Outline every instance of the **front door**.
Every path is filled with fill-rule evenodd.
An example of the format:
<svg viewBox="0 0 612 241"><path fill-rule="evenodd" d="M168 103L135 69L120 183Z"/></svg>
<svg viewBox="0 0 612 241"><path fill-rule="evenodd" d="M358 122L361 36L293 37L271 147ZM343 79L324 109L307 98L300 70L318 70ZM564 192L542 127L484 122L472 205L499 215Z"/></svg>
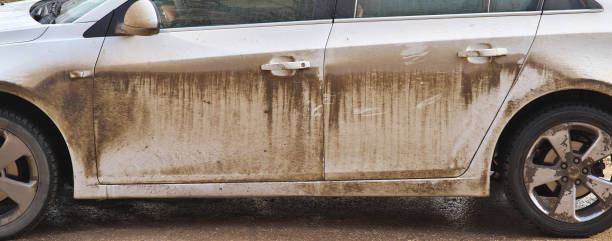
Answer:
<svg viewBox="0 0 612 241"><path fill-rule="evenodd" d="M110 36L106 38L95 70L95 130L100 182L109 184L141 183L292 181L323 180L323 138L322 95L324 48L332 26L331 15L334 3L326 0L176 0L156 1L162 20L162 32L153 36ZM126 11L118 9L115 13L115 17Z"/></svg>
<svg viewBox="0 0 612 241"><path fill-rule="evenodd" d="M330 38L326 55L325 124L325 177L329 180L427 178L454 177L461 175L467 168L524 62L535 36L541 13L539 0L339 0L337 14L344 19L336 19Z"/></svg>

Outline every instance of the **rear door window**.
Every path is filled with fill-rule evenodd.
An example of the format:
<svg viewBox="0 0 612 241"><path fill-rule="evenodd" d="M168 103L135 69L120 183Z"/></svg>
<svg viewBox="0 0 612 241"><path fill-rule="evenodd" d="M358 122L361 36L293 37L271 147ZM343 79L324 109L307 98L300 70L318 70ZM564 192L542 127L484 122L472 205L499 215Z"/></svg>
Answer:
<svg viewBox="0 0 612 241"><path fill-rule="evenodd" d="M338 0L337 16L340 18L354 17L359 18L384 17L407 16L436 15L461 14L501 12L537 11L541 9L541 2L544 0L351 0Z"/></svg>
<svg viewBox="0 0 612 241"><path fill-rule="evenodd" d="M544 10L570 10L591 9L602 9L602 7L597 1L593 0L546 0L544 6Z"/></svg>
<svg viewBox="0 0 612 241"><path fill-rule="evenodd" d="M489 1L477 0L357 0L355 15L356 18L406 16L432 15L451 14L478 13L487 12L487 8L486 3Z"/></svg>

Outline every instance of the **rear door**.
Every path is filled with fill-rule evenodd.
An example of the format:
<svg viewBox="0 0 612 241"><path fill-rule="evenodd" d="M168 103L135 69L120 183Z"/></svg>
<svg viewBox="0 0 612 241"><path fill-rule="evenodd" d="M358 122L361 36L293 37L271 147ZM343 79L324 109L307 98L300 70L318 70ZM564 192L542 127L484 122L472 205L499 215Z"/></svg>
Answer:
<svg viewBox="0 0 612 241"><path fill-rule="evenodd" d="M96 67L95 80L95 130L100 182L112 184L135 183L236 182L267 181L302 181L323 179L323 136L322 97L324 48L331 30L334 0L161 0L156 2L162 17L162 31L155 36L110 36L106 38ZM125 12L126 6L114 13L115 18Z"/></svg>
<svg viewBox="0 0 612 241"><path fill-rule="evenodd" d="M337 9L338 18L335 22L326 51L325 122L325 175L328 180L426 178L457 177L465 171L523 64L535 36L541 14L541 2L535 0L340 0Z"/></svg>

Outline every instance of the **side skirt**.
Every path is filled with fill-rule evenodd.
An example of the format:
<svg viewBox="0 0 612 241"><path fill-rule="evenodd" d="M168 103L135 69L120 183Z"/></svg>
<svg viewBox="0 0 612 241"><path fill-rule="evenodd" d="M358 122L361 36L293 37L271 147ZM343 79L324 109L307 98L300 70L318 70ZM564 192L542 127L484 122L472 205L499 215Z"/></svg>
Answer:
<svg viewBox="0 0 612 241"><path fill-rule="evenodd" d="M417 196L473 196L480 197L489 195L488 178L446 178L442 179L424 179L337 181L291 182L228 183L184 184L144 184L81 186L79 191L75 190L75 199L105 199L128 198L201 198L224 197L270 197L293 196L359 196L378 197Z"/></svg>

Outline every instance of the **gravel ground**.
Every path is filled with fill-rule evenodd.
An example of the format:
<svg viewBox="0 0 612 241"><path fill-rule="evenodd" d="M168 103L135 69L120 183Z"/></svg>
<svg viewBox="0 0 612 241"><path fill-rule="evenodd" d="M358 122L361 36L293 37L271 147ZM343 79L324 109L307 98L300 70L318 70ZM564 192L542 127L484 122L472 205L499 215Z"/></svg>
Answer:
<svg viewBox="0 0 612 241"><path fill-rule="evenodd" d="M494 191L491 197L485 198L316 198L305 197L283 198L194 199L154 200L106 200L102 201L62 199L61 212L54 213L51 219L42 223L35 231L21 237L22 240L341 240L472 239L550 239L525 221L511 206L502 193ZM605 240L612 240L612 230L591 238Z"/></svg>

